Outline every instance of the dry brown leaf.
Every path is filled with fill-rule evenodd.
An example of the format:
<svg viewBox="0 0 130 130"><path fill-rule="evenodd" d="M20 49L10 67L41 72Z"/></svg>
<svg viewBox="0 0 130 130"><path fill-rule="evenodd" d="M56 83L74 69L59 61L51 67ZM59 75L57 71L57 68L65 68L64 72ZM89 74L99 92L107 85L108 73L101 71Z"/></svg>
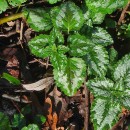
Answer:
<svg viewBox="0 0 130 130"><path fill-rule="evenodd" d="M50 97L46 98L45 103L49 105L48 111L47 118L46 126L51 126L52 124L53 119L52 112L52 102L50 98L48 98Z"/></svg>
<svg viewBox="0 0 130 130"><path fill-rule="evenodd" d="M34 91L32 90L39 91L40 91L48 87L53 84L54 79L52 78L54 77L48 77L43 79L42 79L34 83L28 84L23 84L23 88L25 88L27 90Z"/></svg>
<svg viewBox="0 0 130 130"><path fill-rule="evenodd" d="M64 130L64 127L59 127L55 130Z"/></svg>
<svg viewBox="0 0 130 130"><path fill-rule="evenodd" d="M7 69L9 73L13 76L17 78L19 78L19 62L16 56L14 54L8 61L7 65Z"/></svg>
<svg viewBox="0 0 130 130"><path fill-rule="evenodd" d="M55 111L53 114L53 124L51 126L51 130L56 130L56 126L58 121L58 117Z"/></svg>

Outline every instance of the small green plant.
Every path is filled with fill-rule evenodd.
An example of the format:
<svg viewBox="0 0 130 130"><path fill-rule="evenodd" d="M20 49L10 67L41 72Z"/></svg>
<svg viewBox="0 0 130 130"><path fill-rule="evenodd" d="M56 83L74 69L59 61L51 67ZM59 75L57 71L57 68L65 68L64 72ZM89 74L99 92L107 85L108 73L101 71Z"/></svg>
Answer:
<svg viewBox="0 0 130 130"><path fill-rule="evenodd" d="M106 0L108 1L100 0L85 0L80 3L71 1L63 2L60 0L46 0L51 4L58 2L58 6L53 6L50 8L42 9L44 8L30 8L24 9L20 16L27 18L27 22L34 31L41 33L29 41L28 45L30 49L31 53L38 57L43 58L49 57L51 63L53 67L53 72L56 85L60 88L65 95L69 96L73 96L80 87L87 77L87 81L86 85L90 90L94 94L95 98L91 108L91 118L93 122L94 126L94 130L104 130L111 129L113 125L117 122L120 111L122 106L123 106L129 109L130 107L130 103L129 99L130 89L129 87L130 83L130 56L129 54L117 62L117 53L114 48L109 50L108 47L114 43L113 39L110 35L104 28L100 27L100 25L103 21L106 15L111 13L119 8L124 7L128 2L128 0Z"/></svg>
<svg viewBox="0 0 130 130"><path fill-rule="evenodd" d="M9 8L9 6L14 6L12 7L19 6L23 3L27 1L28 0L0 0L0 13L4 12L5 11ZM8 4L9 2L9 5Z"/></svg>

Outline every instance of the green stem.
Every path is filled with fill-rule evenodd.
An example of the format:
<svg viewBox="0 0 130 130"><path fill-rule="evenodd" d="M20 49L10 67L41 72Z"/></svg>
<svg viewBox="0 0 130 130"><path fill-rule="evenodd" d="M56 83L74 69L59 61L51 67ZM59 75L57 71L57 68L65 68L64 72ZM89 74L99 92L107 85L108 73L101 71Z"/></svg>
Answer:
<svg viewBox="0 0 130 130"><path fill-rule="evenodd" d="M0 19L0 25L7 22L18 19L19 18L24 17L23 13L16 13L18 14L14 14L10 16L5 17Z"/></svg>

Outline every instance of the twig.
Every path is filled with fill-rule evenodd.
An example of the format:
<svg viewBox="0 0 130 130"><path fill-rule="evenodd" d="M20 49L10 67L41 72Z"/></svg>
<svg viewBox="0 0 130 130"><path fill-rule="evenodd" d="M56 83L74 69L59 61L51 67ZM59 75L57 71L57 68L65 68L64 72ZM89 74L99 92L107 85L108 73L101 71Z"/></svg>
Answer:
<svg viewBox="0 0 130 130"><path fill-rule="evenodd" d="M1 34L0 37L6 37L7 38L13 35L17 34L17 32L13 30L13 31L10 32L5 34Z"/></svg>
<svg viewBox="0 0 130 130"><path fill-rule="evenodd" d="M21 22L20 35L20 41L22 41L23 37L23 22Z"/></svg>
<svg viewBox="0 0 130 130"><path fill-rule="evenodd" d="M14 106L17 110L20 114L21 112L19 108L13 100L11 100Z"/></svg>
<svg viewBox="0 0 130 130"><path fill-rule="evenodd" d="M118 130L118 128L122 122L123 122L126 117L124 114L123 117L115 124L111 130Z"/></svg>
<svg viewBox="0 0 130 130"><path fill-rule="evenodd" d="M130 2L128 2L127 6L124 8L118 21L118 25L120 25L124 19L125 18L125 14L130 4Z"/></svg>
<svg viewBox="0 0 130 130"><path fill-rule="evenodd" d="M16 32L19 33L20 33L20 21L18 20L16 20Z"/></svg>
<svg viewBox="0 0 130 130"><path fill-rule="evenodd" d="M16 96L18 97L14 97L6 94L3 94L2 97L8 99L18 102L22 101L20 102L25 103L31 103L31 101L27 101L23 99L20 100L20 97Z"/></svg>
<svg viewBox="0 0 130 130"><path fill-rule="evenodd" d="M46 62L48 63L46 63L43 62L39 59L34 58L34 60L29 62L29 63L33 63L38 62L44 66L48 65L49 66L53 66L47 62L49 61ZM47 58L47 60L48 60L48 59Z"/></svg>
<svg viewBox="0 0 130 130"><path fill-rule="evenodd" d="M89 130L89 111L90 97L90 93L88 89L85 84L87 82L84 82L85 98L85 103L86 109L85 113L84 126L84 130Z"/></svg>

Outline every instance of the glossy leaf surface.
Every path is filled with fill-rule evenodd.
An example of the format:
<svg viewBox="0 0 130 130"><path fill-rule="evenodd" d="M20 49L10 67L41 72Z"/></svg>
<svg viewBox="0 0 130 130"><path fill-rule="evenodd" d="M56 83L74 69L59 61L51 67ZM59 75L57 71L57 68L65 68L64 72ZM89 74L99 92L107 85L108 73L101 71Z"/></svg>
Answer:
<svg viewBox="0 0 130 130"><path fill-rule="evenodd" d="M58 7L54 7L51 11L51 16L53 24L56 28L59 28L63 30L63 31L67 31L69 33L70 31L79 30L82 26L84 22L84 18L82 12L79 7L74 4L76 3L70 2L66 2L64 3L60 6Z"/></svg>
<svg viewBox="0 0 130 130"><path fill-rule="evenodd" d="M115 103L109 102L103 99L98 98L98 99L95 100L92 105L91 110L91 114L92 112L91 118L93 122L94 128L94 130L108 130L112 128L118 120L118 114L120 113L121 109L120 105L117 103Z"/></svg>
<svg viewBox="0 0 130 130"><path fill-rule="evenodd" d="M116 64L115 69L113 74L114 80L119 81L117 80L124 79L124 81L129 88L130 82L129 78L130 74L130 54L129 54L124 57Z"/></svg>
<svg viewBox="0 0 130 130"><path fill-rule="evenodd" d="M111 14L111 13L119 8L121 8L125 6L128 2L128 0L113 0L115 1L111 0L84 0L86 1L86 5L88 8L89 13L90 11L90 17L92 20L94 24L100 24L102 23L104 19L106 14Z"/></svg>
<svg viewBox="0 0 130 130"><path fill-rule="evenodd" d="M50 33L50 34L54 43L55 42L58 44L63 44L64 42L64 37L62 33L59 29L53 28L51 32Z"/></svg>
<svg viewBox="0 0 130 130"><path fill-rule="evenodd" d="M88 74L91 75L95 75L101 77L105 76L107 71L108 63L109 65L108 55L107 51L100 45L95 45L97 46L93 46L92 49L91 47L89 53L85 56L85 60L88 67Z"/></svg>
<svg viewBox="0 0 130 130"><path fill-rule="evenodd" d="M121 8L127 4L128 2L128 0L114 0L116 1L110 0L105 1L103 0L86 0L86 4L89 9L89 10L93 10L93 12L101 12L105 14L109 14L116 10L116 9Z"/></svg>
<svg viewBox="0 0 130 130"><path fill-rule="evenodd" d="M130 100L129 102L130 94L130 90L126 88L125 87L123 80L121 80L115 83L109 79L103 78L104 79L100 79L90 80L88 81L87 85L91 91L94 95L95 97L95 101L93 104L91 109L93 114L92 115L92 120L94 121L94 125L95 129L93 130L107 129L111 129L114 124L118 121L118 114L120 113L122 105L128 109L130 108ZM100 112L99 110L100 107ZM98 117L100 118L97 118Z"/></svg>
<svg viewBox="0 0 130 130"><path fill-rule="evenodd" d="M108 54L109 52L109 59L111 63L115 63L117 61L118 53L114 48L110 48Z"/></svg>
<svg viewBox="0 0 130 130"><path fill-rule="evenodd" d="M91 40L92 38L93 43L98 44L103 46L107 46L113 44L113 40L109 33L104 29L99 27L95 27L97 28L93 28L92 31L92 35Z"/></svg>
<svg viewBox="0 0 130 130"><path fill-rule="evenodd" d="M69 45L70 43L70 54L73 56L78 56L79 57L84 55L88 53L89 50L93 43L91 43L91 41L84 36L80 35L81 34L78 34L74 35L70 35L68 39Z"/></svg>
<svg viewBox="0 0 130 130"><path fill-rule="evenodd" d="M52 25L49 12L45 10L42 8L37 8L31 9L32 8L28 9L25 9L24 11L24 15L27 20L27 21L31 28L38 32L41 31L47 31L51 29L52 27Z"/></svg>
<svg viewBox="0 0 130 130"><path fill-rule="evenodd" d="M29 42L28 44L30 49L32 53L33 54L39 57L44 58L49 56L50 55L50 51L51 51L48 47L49 44L51 44L51 37L49 35L45 35L41 34L42 35L37 36L30 41Z"/></svg>
<svg viewBox="0 0 130 130"><path fill-rule="evenodd" d="M72 96L76 93L77 89L81 86L84 81L84 80L86 73L86 66L83 60L79 58L68 58L68 59L64 57L60 57L59 61L62 58L62 62L61 60L60 64L57 63L57 68L55 65L54 70L54 78L56 81L57 86L60 87L61 90L68 96ZM57 62L57 60L55 61Z"/></svg>

